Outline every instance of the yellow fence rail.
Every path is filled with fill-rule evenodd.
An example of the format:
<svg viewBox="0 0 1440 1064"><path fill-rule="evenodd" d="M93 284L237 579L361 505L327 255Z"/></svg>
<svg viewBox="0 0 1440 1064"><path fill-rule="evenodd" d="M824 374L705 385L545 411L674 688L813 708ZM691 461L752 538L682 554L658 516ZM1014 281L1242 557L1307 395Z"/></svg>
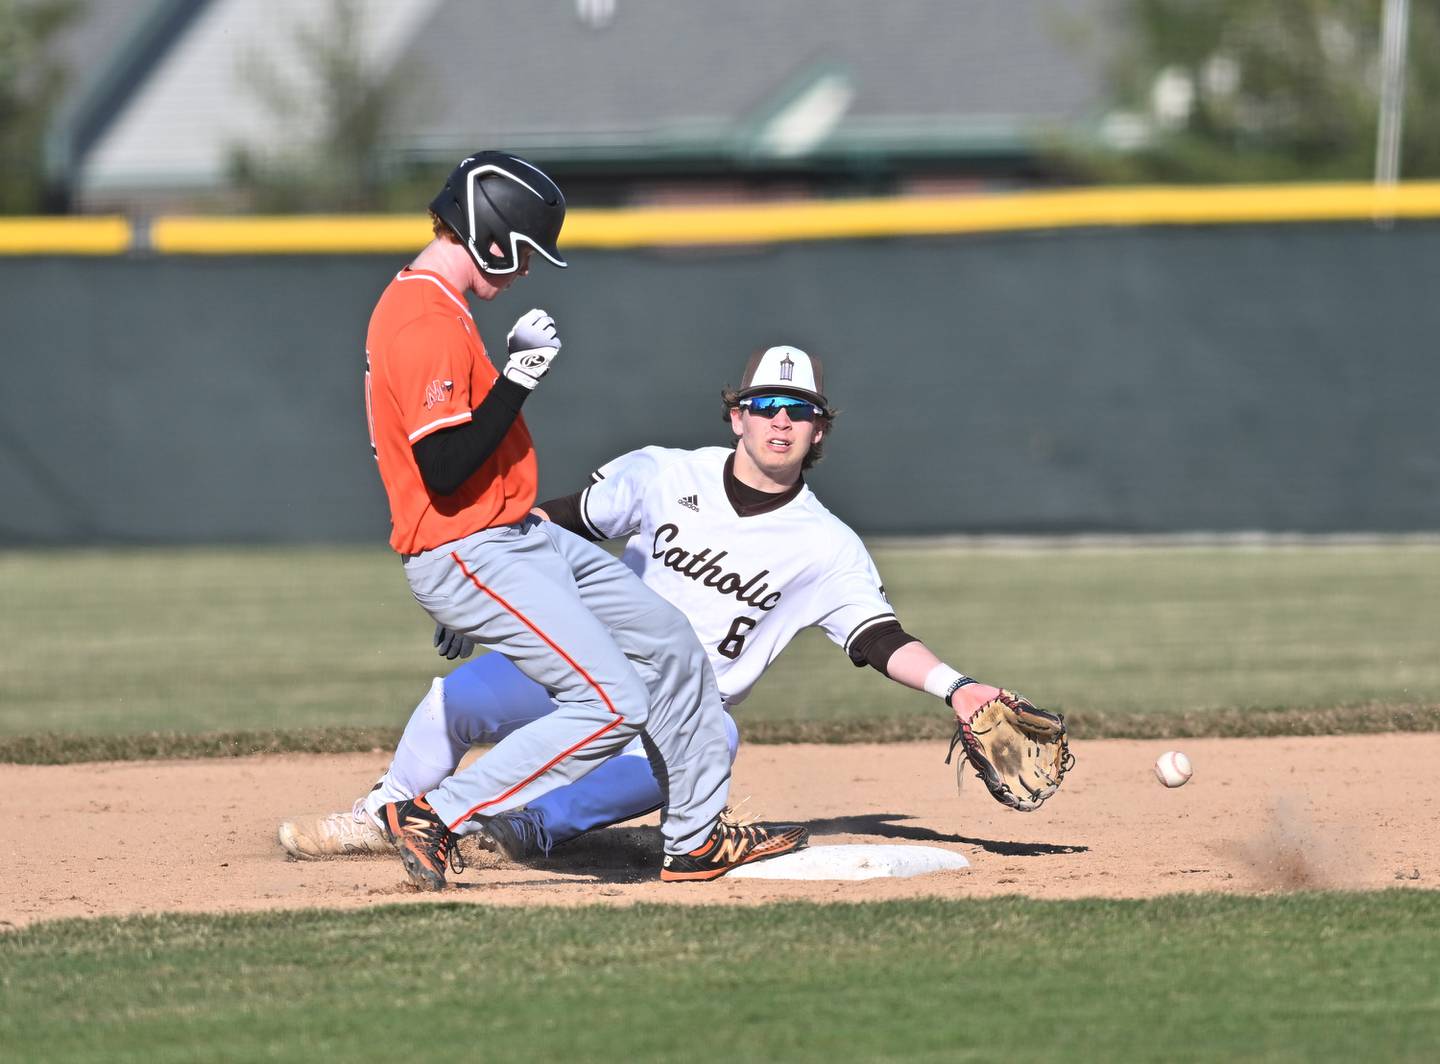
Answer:
<svg viewBox="0 0 1440 1064"><path fill-rule="evenodd" d="M111 255L129 251L133 242L133 228L128 218L114 216L87 216L48 218L0 218L0 254L15 255L59 254L66 255Z"/></svg>
<svg viewBox="0 0 1440 1064"><path fill-rule="evenodd" d="M964 196L868 199L717 206L571 210L562 242L565 249L737 245L1113 226L1259 224L1440 217L1440 182L1411 182L1383 189L1370 184L1333 184L1188 187L1148 186ZM430 236L426 217L419 215L161 216L144 229L120 217L0 218L0 254L114 254L139 249L164 254L333 254L412 251Z"/></svg>

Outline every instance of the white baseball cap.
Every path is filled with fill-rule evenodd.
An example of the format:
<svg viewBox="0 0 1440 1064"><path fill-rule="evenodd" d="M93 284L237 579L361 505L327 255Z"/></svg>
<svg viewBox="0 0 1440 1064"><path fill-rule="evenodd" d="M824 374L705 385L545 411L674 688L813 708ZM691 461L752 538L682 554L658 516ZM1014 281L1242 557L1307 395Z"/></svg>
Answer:
<svg viewBox="0 0 1440 1064"><path fill-rule="evenodd" d="M775 346L753 354L747 362L741 382L738 398L743 399L761 395L785 395L810 400L828 413L828 402L823 393L823 372L820 359L795 347L787 346Z"/></svg>

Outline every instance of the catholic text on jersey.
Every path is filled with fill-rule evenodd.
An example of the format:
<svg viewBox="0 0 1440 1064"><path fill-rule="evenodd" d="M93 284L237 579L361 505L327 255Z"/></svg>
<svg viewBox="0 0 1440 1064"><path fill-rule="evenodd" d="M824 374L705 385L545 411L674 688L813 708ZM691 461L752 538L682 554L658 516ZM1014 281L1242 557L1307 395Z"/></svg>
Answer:
<svg viewBox="0 0 1440 1064"><path fill-rule="evenodd" d="M770 575L770 569L762 569L747 580L742 574L724 569L721 562L728 557L728 551L722 550L711 556L711 548L706 547L693 554L679 546L669 546L679 534L680 528L671 522L657 527L653 539L651 557L679 574L713 589L723 596L732 596L740 602L764 611L773 610L782 598L782 591L770 591L769 584L761 582Z"/></svg>

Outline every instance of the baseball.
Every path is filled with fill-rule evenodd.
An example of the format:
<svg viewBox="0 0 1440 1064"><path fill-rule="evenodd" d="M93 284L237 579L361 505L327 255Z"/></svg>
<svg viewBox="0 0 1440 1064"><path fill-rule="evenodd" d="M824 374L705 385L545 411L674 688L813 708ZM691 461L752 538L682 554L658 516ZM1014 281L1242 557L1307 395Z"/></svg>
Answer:
<svg viewBox="0 0 1440 1064"><path fill-rule="evenodd" d="M1154 770L1157 778L1165 787L1174 788L1184 785L1192 777L1192 766L1187 756L1183 752L1169 751L1160 756L1155 763Z"/></svg>

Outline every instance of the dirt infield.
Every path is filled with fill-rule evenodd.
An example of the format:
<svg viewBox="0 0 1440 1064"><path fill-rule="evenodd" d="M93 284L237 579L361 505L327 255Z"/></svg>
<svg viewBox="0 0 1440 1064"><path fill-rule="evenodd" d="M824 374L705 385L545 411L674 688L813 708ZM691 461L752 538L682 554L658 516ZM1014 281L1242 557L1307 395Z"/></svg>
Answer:
<svg viewBox="0 0 1440 1064"><path fill-rule="evenodd" d="M0 929L55 918L183 911L230 912L441 900L523 905L658 902L751 904L798 899L843 901L1022 894L1038 898L1145 897L1175 892L1269 893L1294 889L1440 887L1440 798L1420 785L1440 760L1440 734L1176 742L1098 741L1076 744L1078 765L1061 794L1036 813L1018 814L997 806L972 777L960 795L937 745L745 746L737 763L732 798L769 817L807 821L815 842L917 842L960 851L973 863L970 869L908 879L855 882L720 881L696 885L662 885L655 879L659 840L654 818L580 840L533 867L501 866L491 855L469 851L473 864L443 895L418 895L406 885L398 860L379 856L296 863L276 843L276 823L298 813L345 808L385 768L385 754L95 764L48 767L0 765L0 792L7 796L0 824ZM1152 760L1170 746L1184 749L1196 766L1191 784L1167 791L1151 775Z"/></svg>

